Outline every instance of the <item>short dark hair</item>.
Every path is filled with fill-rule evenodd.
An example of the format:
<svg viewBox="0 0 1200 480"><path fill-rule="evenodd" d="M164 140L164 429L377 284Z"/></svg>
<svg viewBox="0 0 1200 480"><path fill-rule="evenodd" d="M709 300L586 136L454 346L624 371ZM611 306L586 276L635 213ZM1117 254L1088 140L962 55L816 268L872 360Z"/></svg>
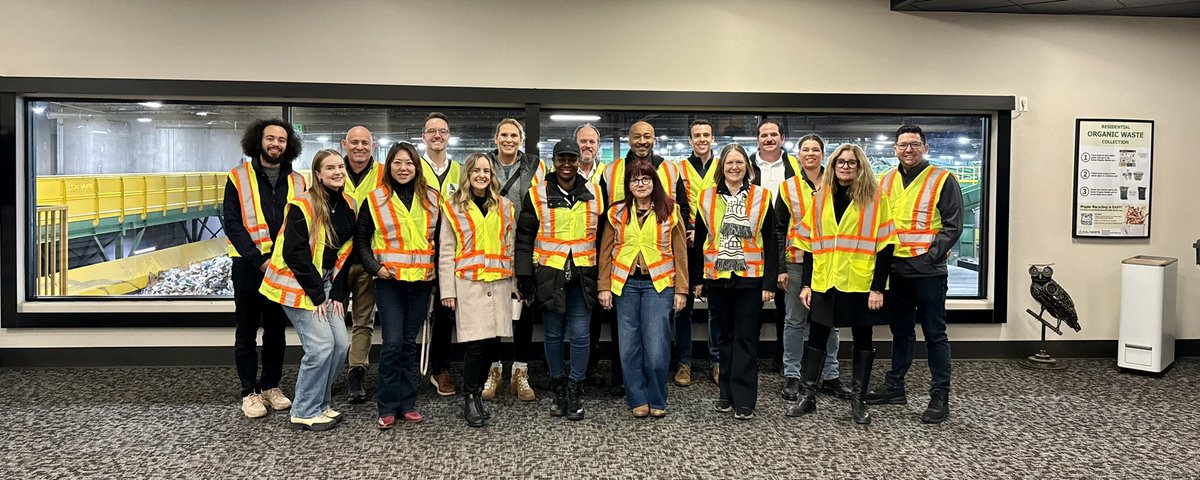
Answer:
<svg viewBox="0 0 1200 480"><path fill-rule="evenodd" d="M292 125L278 118L271 119L258 119L254 121L247 127L241 140L242 153L252 159L259 159L262 154L262 140L264 129L270 126L279 126L287 132L287 143L281 158L282 163L290 163L302 153L302 140L296 133Z"/></svg>
<svg viewBox="0 0 1200 480"><path fill-rule="evenodd" d="M707 120L703 119L695 119L689 127L689 138L693 129L697 126L707 126L712 127L712 123Z"/></svg>
<svg viewBox="0 0 1200 480"><path fill-rule="evenodd" d="M448 118L443 113L439 112L432 112L428 114L423 123L424 126L429 121L433 119L439 119L449 124Z"/></svg>
<svg viewBox="0 0 1200 480"><path fill-rule="evenodd" d="M905 124L898 128L895 134L894 140L898 140L898 137L902 134L910 133L914 133L919 135L922 143L926 143L926 137L921 128L918 126L910 124Z"/></svg>
<svg viewBox="0 0 1200 480"><path fill-rule="evenodd" d="M761 120L756 129L755 136L757 136L760 132L762 127L769 124L774 124L779 131L781 137L786 136L783 128L781 124L777 121L772 119L765 118Z"/></svg>

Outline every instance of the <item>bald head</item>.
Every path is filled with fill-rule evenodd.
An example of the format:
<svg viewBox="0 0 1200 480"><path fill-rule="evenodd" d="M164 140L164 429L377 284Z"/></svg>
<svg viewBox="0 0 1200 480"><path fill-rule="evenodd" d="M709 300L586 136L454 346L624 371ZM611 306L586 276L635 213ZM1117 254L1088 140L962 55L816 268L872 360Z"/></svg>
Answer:
<svg viewBox="0 0 1200 480"><path fill-rule="evenodd" d="M368 164L374 151L376 146L371 133L365 126L355 126L348 130L345 137L341 143L343 149L346 153L350 164L348 167L355 172L361 172Z"/></svg>
<svg viewBox="0 0 1200 480"><path fill-rule="evenodd" d="M644 160L648 160L655 145L655 133L654 129L650 123L643 121L638 121L631 125L628 136L629 138L630 151L635 159Z"/></svg>

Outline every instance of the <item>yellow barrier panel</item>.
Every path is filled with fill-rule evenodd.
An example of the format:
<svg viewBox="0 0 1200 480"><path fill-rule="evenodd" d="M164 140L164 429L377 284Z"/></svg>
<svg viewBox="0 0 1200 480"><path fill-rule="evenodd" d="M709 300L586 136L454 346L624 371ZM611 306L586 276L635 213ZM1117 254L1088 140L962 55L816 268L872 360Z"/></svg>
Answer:
<svg viewBox="0 0 1200 480"><path fill-rule="evenodd" d="M70 269L68 273L67 294L71 296L93 296L124 295L136 292L146 288L152 275L171 269L185 267L194 263L218 257L227 254L227 240L223 238L216 238L116 260Z"/></svg>
<svg viewBox="0 0 1200 480"><path fill-rule="evenodd" d="M198 172L194 173L101 175L87 176L41 176L37 178L37 205L67 205L69 222L89 221L93 226L99 225L102 220L112 218L120 222L136 218L145 219L149 213L164 214L173 210L181 211L213 209L217 215L223 202L227 172Z"/></svg>

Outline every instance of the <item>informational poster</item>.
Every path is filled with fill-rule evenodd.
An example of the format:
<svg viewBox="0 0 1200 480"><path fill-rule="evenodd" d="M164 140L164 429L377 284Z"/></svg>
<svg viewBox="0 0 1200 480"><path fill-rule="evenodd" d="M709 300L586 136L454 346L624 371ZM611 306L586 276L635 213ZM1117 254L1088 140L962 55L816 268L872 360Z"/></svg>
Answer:
<svg viewBox="0 0 1200 480"><path fill-rule="evenodd" d="M1152 186L1153 138L1154 121L1144 120L1076 119L1074 222L1073 237L1118 238L1150 238Z"/></svg>

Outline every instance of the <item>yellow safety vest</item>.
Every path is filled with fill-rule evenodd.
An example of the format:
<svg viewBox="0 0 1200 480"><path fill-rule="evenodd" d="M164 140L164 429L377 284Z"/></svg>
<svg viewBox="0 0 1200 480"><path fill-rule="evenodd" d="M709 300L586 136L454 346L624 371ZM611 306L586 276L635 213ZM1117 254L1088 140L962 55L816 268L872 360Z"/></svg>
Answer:
<svg viewBox="0 0 1200 480"><path fill-rule="evenodd" d="M261 208L258 184L256 174L251 162L245 162L231 170L228 178L237 191L238 195L243 225L249 234L251 239L263 254L270 252L273 244L268 224ZM288 174L288 201L292 200L296 195L306 191L306 185L303 175L297 172L293 171ZM228 247L229 257L241 257L230 241Z"/></svg>
<svg viewBox="0 0 1200 480"><path fill-rule="evenodd" d="M609 226L613 228L616 241L612 259L613 265L610 277L612 294L620 295L636 260L639 255L643 258L656 291L661 292L666 288L674 285L675 272L671 238L671 231L677 225L680 216L678 205L673 206L673 213L667 221L660 222L652 209L643 223L639 224L635 213L630 212L626 202L620 202L607 212Z"/></svg>
<svg viewBox="0 0 1200 480"><path fill-rule="evenodd" d="M267 298L282 305L308 310L316 309L312 299L307 295L284 259L286 222L277 235L282 247L273 251L262 283L258 291ZM305 192L290 200L285 210L285 219L289 208L301 208L310 231L309 242L313 258L313 266L318 273L323 272L323 260L326 243L326 233L323 225L313 225L313 210L311 194ZM349 258L353 244L352 239L348 239L338 250L332 275L335 279ZM350 195L343 192L343 196L352 208L357 208L356 202Z"/></svg>
<svg viewBox="0 0 1200 480"><path fill-rule="evenodd" d="M380 264L394 271L395 280L412 282L433 280L435 271L435 230L439 216L440 195L431 187L425 192L427 203L422 203L418 192L414 192L413 207L411 211L387 186L372 191L368 199L368 207L373 218L375 229L371 246L372 252Z"/></svg>
<svg viewBox="0 0 1200 480"><path fill-rule="evenodd" d="M815 193L811 209L806 212L798 233L799 237L798 248L813 253L812 290L824 293L833 287L843 292L869 292L874 275L876 254L888 245L897 245L898 241L887 198L877 193L874 201L864 207L852 201L838 222L831 193L823 189Z"/></svg>
<svg viewBox="0 0 1200 480"><path fill-rule="evenodd" d="M683 180L690 209L693 219L700 218L699 202L700 194L704 190L715 186L716 158L714 157L710 162L709 167L702 177L689 160L685 159L680 161L679 165Z"/></svg>
<svg viewBox="0 0 1200 480"><path fill-rule="evenodd" d="M625 189L626 159L620 158L608 165L604 170L602 176L608 188L607 204L611 205L625 199ZM657 167L658 175L668 198L675 198L675 183L681 174L679 164L664 159Z"/></svg>
<svg viewBox="0 0 1200 480"><path fill-rule="evenodd" d="M582 267L597 266L596 240L599 215L603 208L600 197L599 187L589 182L583 185L593 194L590 200L576 202L571 208L549 208L547 192L547 183L543 182L530 189L531 200L540 224L534 247L534 260L536 264L562 270L565 266L568 255L572 256L575 265Z"/></svg>
<svg viewBox="0 0 1200 480"><path fill-rule="evenodd" d="M444 201L442 205L443 212L454 233L456 241L455 275L464 279L489 282L513 277L514 240L515 224L513 219L514 207L511 201L504 197L500 197L498 206L484 215L474 202L469 202L465 207L449 200Z"/></svg>
<svg viewBox="0 0 1200 480"><path fill-rule="evenodd" d="M448 158L445 161L449 163L447 173L444 181L439 181L437 175L433 170L432 162L423 156L422 158L425 162L425 166L422 170L426 181L429 186L437 190L443 198L447 198L456 190L461 179L462 171L462 165Z"/></svg>
<svg viewBox="0 0 1200 480"><path fill-rule="evenodd" d="M800 263L803 257L802 251L799 247L800 228L805 212L811 208L814 191L803 178L803 174L801 173L786 180L781 185L778 195L784 202L788 209L789 220L785 243L785 251L786 261L790 263ZM783 215L785 212L777 212L777 215Z"/></svg>
<svg viewBox="0 0 1200 480"><path fill-rule="evenodd" d="M929 165L906 187L903 186L903 180L896 167L890 170L881 179L882 194L890 199L891 213L899 236L899 245L895 250L895 256L906 258L914 257L927 253L942 228L942 219L937 206L946 180L952 175L949 171Z"/></svg>
<svg viewBox="0 0 1200 480"><path fill-rule="evenodd" d="M343 190L361 204L365 202L370 193L384 185L383 164L376 162L371 163L369 169L358 184L355 184L349 172L350 167L348 159L346 161L346 181Z"/></svg>
<svg viewBox="0 0 1200 480"><path fill-rule="evenodd" d="M765 264L764 242L761 231L763 223L766 219L771 193L765 188L750 184L746 202L746 216L753 221L754 238L743 241L743 250L747 269L739 271L716 270L716 264L722 224L726 210L726 204L722 196L717 194L717 187L711 187L702 191L699 205L709 231L704 244L704 270L703 277L710 280L728 278L735 273L742 278L759 278L764 274Z"/></svg>

